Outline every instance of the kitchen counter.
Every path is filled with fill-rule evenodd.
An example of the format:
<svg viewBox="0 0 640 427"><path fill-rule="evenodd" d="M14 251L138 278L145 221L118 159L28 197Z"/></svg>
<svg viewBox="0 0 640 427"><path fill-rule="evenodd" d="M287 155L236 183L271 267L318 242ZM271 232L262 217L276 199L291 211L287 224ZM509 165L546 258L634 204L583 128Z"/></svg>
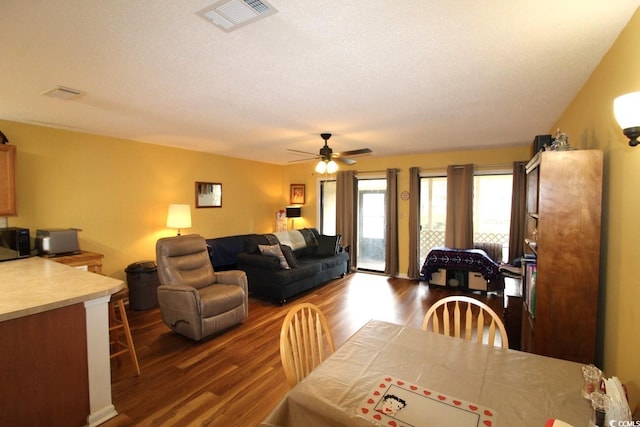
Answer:
<svg viewBox="0 0 640 427"><path fill-rule="evenodd" d="M112 294L125 287L123 281L82 270L44 258L33 257L24 259L0 262L0 341L4 344L0 355L0 425L25 426L39 425L58 426L96 426L118 414L112 403L109 340L108 304Z"/></svg>
<svg viewBox="0 0 640 427"><path fill-rule="evenodd" d="M92 274L63 265L54 261L38 257L33 257L12 261L0 262L0 321L4 321L50 310L102 297L107 297L123 288L123 282L106 276Z"/></svg>

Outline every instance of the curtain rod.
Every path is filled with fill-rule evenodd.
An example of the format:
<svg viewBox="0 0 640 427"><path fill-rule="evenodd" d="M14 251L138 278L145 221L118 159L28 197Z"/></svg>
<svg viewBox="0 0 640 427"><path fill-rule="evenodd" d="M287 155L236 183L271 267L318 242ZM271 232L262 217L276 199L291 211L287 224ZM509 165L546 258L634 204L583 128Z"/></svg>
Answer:
<svg viewBox="0 0 640 427"><path fill-rule="evenodd" d="M374 170L368 171L370 170L364 171L356 171L356 174L360 173L364 174L377 173L385 173L389 170L396 170L394 171L399 172L402 170L399 168L387 168L389 169L379 170Z"/></svg>
<svg viewBox="0 0 640 427"><path fill-rule="evenodd" d="M512 163L504 163L502 164L495 164L477 165L473 164L473 169L480 168L501 168L512 167ZM455 164L454 169L459 169L464 167L464 165L456 165Z"/></svg>
<svg viewBox="0 0 640 427"><path fill-rule="evenodd" d="M474 169L485 168L512 168L513 164L511 163L504 163L500 164L491 164L473 165ZM446 171L447 165L442 167L432 168L419 168L420 172L430 172L428 171L435 172ZM453 169L459 169L464 167L464 165L455 165Z"/></svg>

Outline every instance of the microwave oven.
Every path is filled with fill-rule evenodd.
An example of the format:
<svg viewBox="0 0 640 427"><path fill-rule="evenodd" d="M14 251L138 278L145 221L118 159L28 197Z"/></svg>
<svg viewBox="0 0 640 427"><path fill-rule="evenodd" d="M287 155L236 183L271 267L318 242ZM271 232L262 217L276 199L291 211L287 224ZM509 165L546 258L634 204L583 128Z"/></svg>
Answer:
<svg viewBox="0 0 640 427"><path fill-rule="evenodd" d="M4 228L0 228L0 261L10 260L29 257L31 254L29 229L14 227L8 227Z"/></svg>

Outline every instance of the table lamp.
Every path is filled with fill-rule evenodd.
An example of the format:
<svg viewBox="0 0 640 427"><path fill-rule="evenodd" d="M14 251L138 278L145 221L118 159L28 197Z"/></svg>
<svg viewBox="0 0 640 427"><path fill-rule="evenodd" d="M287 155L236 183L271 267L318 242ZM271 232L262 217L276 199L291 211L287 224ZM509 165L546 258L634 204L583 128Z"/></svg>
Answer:
<svg viewBox="0 0 640 427"><path fill-rule="evenodd" d="M286 207L286 217L292 219L292 223L291 228L294 229L294 218L298 218L301 217L301 207L299 206L290 206Z"/></svg>
<svg viewBox="0 0 640 427"><path fill-rule="evenodd" d="M190 205L186 204L170 204L168 210L167 221L166 226L169 228L174 228L178 229L177 235L180 236L181 234L181 229L186 228L192 228L191 220Z"/></svg>

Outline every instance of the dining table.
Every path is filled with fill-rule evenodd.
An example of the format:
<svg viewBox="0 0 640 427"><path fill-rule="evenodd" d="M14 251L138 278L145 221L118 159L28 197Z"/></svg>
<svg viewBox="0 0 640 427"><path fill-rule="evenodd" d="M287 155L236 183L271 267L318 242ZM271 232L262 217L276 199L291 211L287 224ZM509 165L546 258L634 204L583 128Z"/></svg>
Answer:
<svg viewBox="0 0 640 427"><path fill-rule="evenodd" d="M262 427L300 426L304 427L339 426L456 426L522 426L543 427L550 419L563 421L574 426L587 426L592 412L590 403L581 397L582 364L574 362L485 345L380 320L370 320L307 376L289 391L278 405L262 423Z"/></svg>

